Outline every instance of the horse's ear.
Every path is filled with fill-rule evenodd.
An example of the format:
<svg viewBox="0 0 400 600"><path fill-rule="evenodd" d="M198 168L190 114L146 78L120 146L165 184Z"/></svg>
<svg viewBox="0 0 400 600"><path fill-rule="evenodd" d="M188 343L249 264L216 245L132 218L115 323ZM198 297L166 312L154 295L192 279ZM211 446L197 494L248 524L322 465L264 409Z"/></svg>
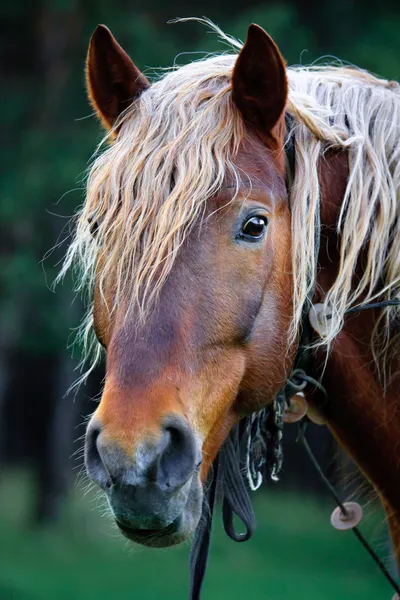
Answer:
<svg viewBox="0 0 400 600"><path fill-rule="evenodd" d="M121 113L150 85L147 79L137 68L127 54L117 42L108 28L103 25L98 25L91 38L88 51L86 66L86 74L88 95L92 105L103 124L107 129L111 128Z"/></svg>
<svg viewBox="0 0 400 600"><path fill-rule="evenodd" d="M244 120L263 135L270 134L282 115L287 101L288 91L288 85L286 73L285 62L272 38L258 25L253 24L249 27L246 41L238 57L233 71L232 82L232 96L235 103L241 112Z"/></svg>

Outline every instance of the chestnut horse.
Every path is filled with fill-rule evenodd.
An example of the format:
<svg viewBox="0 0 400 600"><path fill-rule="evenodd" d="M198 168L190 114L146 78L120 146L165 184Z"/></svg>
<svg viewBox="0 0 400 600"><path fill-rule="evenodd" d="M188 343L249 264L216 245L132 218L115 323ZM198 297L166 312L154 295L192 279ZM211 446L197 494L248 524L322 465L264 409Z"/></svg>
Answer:
<svg viewBox="0 0 400 600"><path fill-rule="evenodd" d="M107 356L104 392L87 430L85 454L87 473L104 491L121 532L133 541L152 546L168 546L182 542L196 530L201 514L203 486L215 457L236 422L272 403L290 375L298 347L306 302L322 305L326 317L312 341L312 376L322 382L330 399L321 407L316 390L307 392L311 408L326 423L376 489L386 511L396 555L400 559L400 384L397 336L399 309L394 306L347 314L349 307L400 296L400 95L398 85L352 68L287 68L275 42L259 27L251 24L244 46L217 30L232 45L232 53L203 60L169 71L151 85L104 26L99 26L91 38L87 61L87 84L90 101L106 130L109 143L90 168L86 201L78 217L76 236L69 250L64 270L77 260L81 269L80 285L93 291L93 302L83 330L86 340L93 329ZM287 158L287 147L293 146L293 166Z"/></svg>

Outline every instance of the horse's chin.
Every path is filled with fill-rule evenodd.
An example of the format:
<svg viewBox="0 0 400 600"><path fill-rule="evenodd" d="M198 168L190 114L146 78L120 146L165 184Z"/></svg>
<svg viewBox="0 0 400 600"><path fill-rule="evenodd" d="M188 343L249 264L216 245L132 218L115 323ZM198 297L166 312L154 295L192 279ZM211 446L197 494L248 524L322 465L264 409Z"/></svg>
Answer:
<svg viewBox="0 0 400 600"><path fill-rule="evenodd" d="M203 490L199 477L194 477L192 483L186 505L177 518L164 528L160 529L138 529L130 526L126 523L122 524L116 520L117 525L120 531L126 538L135 543L150 547L156 547L161 548L173 546L185 541L195 532L201 516Z"/></svg>
<svg viewBox="0 0 400 600"><path fill-rule="evenodd" d="M185 528L181 526L181 521L182 517L180 516L167 527L160 530L136 530L117 523L119 529L126 538L135 543L150 547L155 547L162 548L176 545L186 540L191 534L193 532L191 528Z"/></svg>

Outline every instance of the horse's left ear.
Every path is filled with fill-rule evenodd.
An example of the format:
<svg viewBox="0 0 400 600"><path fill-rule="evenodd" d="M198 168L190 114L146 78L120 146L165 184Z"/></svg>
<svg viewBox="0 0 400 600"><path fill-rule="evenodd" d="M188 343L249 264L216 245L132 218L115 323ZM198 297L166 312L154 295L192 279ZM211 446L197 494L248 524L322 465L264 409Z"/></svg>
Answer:
<svg viewBox="0 0 400 600"><path fill-rule="evenodd" d="M150 85L147 79L134 64L127 54L115 39L108 28L103 25L98 25L91 38L86 63L86 72L88 95L91 103L103 124L107 129L112 128L115 122L122 112Z"/></svg>
<svg viewBox="0 0 400 600"><path fill-rule="evenodd" d="M285 108L288 94L288 85L286 73L285 62L272 38L258 25L253 24L249 27L246 41L238 57L233 71L232 82L232 98L242 114L244 120L263 135L271 134L279 120Z"/></svg>

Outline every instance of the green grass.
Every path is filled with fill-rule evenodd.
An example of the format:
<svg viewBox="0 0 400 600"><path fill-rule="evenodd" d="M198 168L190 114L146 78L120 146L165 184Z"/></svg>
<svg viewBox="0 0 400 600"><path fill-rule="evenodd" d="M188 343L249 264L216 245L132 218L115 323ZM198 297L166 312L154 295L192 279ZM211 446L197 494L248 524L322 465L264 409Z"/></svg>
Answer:
<svg viewBox="0 0 400 600"><path fill-rule="evenodd" d="M0 491L0 600L186 600L188 588L188 545L162 550L150 550L131 545L119 536L109 520L101 516L93 498L83 497L83 493L77 490L67 504L60 524L54 529L40 529L27 526L30 491L29 481L20 474L4 476ZM331 507L307 498L274 493L258 493L253 496L258 526L254 538L245 544L235 544L226 537L216 520L208 569L202 600L319 600L390 599L391 590L368 556L351 533L333 531L329 521ZM385 529L378 524L383 520L380 514L365 519L362 529L383 550Z"/></svg>

